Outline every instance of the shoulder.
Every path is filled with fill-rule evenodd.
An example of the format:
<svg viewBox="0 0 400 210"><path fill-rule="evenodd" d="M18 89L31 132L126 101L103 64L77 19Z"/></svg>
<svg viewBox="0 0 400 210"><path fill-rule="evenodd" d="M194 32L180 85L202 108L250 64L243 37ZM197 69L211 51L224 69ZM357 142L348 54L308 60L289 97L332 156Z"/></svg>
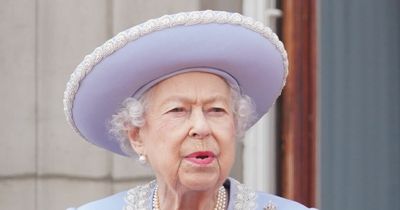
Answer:
<svg viewBox="0 0 400 210"><path fill-rule="evenodd" d="M230 191L230 204L230 209L246 209L269 210L314 210L309 208L308 208L301 204L297 202L263 192L258 192L253 190L233 179L229 177L229 181L224 184L225 187L229 187Z"/></svg>
<svg viewBox="0 0 400 210"><path fill-rule="evenodd" d="M152 194L154 190L156 184L155 180L154 180L146 184L137 186L127 191L121 192L105 198L95 201L86 204L80 207L76 208L69 208L66 210L103 210L126 209L124 208L131 209L147 209L151 207L152 198Z"/></svg>
<svg viewBox="0 0 400 210"><path fill-rule="evenodd" d="M101 210L118 209L122 209L125 203L124 200L124 198L128 192L124 191L99 200L94 201L81 206L77 208L69 208L66 210Z"/></svg>
<svg viewBox="0 0 400 210"><path fill-rule="evenodd" d="M273 210L277 209L282 210L313 210L313 208L309 208L297 202L287 199L274 195L268 194L264 192L256 192L257 196L257 202L258 206L265 209L269 209Z"/></svg>

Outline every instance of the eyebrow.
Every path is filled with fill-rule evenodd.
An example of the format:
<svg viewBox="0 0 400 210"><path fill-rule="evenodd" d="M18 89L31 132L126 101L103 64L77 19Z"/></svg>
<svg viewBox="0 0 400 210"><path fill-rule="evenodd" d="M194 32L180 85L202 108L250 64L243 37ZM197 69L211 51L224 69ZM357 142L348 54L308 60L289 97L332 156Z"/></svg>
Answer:
<svg viewBox="0 0 400 210"><path fill-rule="evenodd" d="M165 105L167 103L176 101L180 101L192 103L195 102L190 98L185 97L181 96L169 96L171 97L167 97L161 104L161 105ZM216 101L221 101L227 103L225 104L229 104L228 99L228 97L225 97L220 95L216 95L208 98L203 102L208 103L212 103Z"/></svg>

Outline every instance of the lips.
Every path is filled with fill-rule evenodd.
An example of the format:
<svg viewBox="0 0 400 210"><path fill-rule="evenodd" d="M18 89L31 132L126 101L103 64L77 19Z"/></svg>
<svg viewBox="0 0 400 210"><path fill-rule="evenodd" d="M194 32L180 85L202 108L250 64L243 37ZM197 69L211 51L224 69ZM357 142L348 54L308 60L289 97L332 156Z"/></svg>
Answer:
<svg viewBox="0 0 400 210"><path fill-rule="evenodd" d="M200 152L196 152L192 153L185 157L185 159L195 164L202 165L207 165L213 162L215 158L215 154L213 152L209 151L198 151Z"/></svg>

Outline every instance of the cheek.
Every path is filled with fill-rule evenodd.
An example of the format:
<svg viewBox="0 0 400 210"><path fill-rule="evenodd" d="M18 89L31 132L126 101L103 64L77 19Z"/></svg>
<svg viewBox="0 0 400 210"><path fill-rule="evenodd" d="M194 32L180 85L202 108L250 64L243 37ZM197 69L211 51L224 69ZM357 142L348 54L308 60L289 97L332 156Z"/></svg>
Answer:
<svg viewBox="0 0 400 210"><path fill-rule="evenodd" d="M221 167L225 167L229 169L233 164L235 159L236 147L236 142L234 141L229 141L231 142L221 145L220 144L221 154L220 158L221 166Z"/></svg>
<svg viewBox="0 0 400 210"><path fill-rule="evenodd" d="M215 130L214 134L218 144L220 151L220 165L222 173L229 173L230 170L233 164L235 159L236 143L236 132L234 124L232 119L231 123L220 123L215 125Z"/></svg>
<svg viewBox="0 0 400 210"><path fill-rule="evenodd" d="M156 177L167 183L173 183L177 181L175 181L176 175L180 165L179 146L172 141L172 139L165 139L165 136L157 135L158 137L156 141L153 141L153 145L152 148L148 148L149 153L148 154L148 158L149 164L155 173Z"/></svg>
<svg viewBox="0 0 400 210"><path fill-rule="evenodd" d="M146 154L148 154L149 163L153 169L157 174L169 174L167 177L172 177L171 174L175 175L181 160L180 155L181 146L186 136L185 127L180 120L175 120L159 118L158 120L152 120L146 128L144 133L147 134L143 136L145 143Z"/></svg>
<svg viewBox="0 0 400 210"><path fill-rule="evenodd" d="M219 122L212 122L213 132L221 142L221 144L228 144L235 143L236 137L236 128L234 123L232 119L227 119L227 120Z"/></svg>

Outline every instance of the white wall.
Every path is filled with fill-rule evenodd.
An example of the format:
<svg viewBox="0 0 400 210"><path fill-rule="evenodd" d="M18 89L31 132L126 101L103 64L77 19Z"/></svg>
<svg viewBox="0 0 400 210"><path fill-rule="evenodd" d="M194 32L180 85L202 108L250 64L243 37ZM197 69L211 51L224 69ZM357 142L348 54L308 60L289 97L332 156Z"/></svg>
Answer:
<svg viewBox="0 0 400 210"><path fill-rule="evenodd" d="M120 157L90 145L73 133L64 119L62 100L65 84L70 74L84 56L113 35L122 30L147 19L169 13L198 9L199 5L198 1L176 0L163 1L149 0L132 1L128 0L70 0L66 1L56 0L2 0L0 8L0 97L0 209L27 210L60 209L81 204L151 179L151 173L129 159Z"/></svg>

